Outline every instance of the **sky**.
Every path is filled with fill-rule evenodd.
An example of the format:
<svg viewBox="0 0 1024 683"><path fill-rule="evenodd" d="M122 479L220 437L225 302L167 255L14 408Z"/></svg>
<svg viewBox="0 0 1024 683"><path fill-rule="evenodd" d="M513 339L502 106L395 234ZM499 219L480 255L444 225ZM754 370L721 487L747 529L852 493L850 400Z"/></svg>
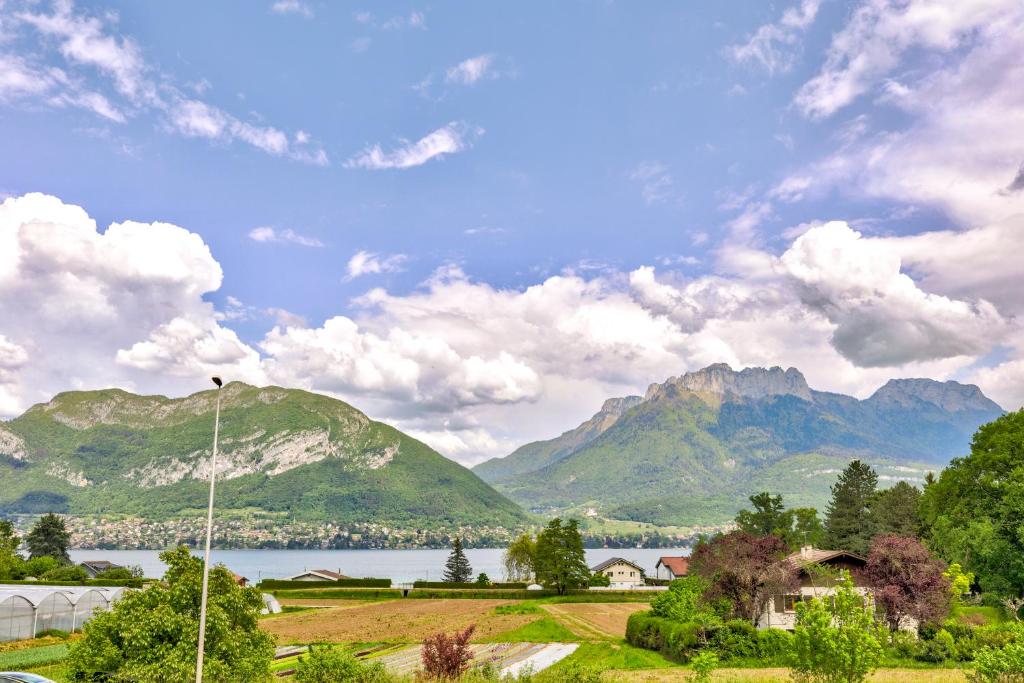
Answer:
<svg viewBox="0 0 1024 683"><path fill-rule="evenodd" d="M648 384L709 365L798 367L813 388L866 397L892 377L924 377L973 383L1008 410L1024 405L1024 31L1024 5L1017 0L801 0L777 3L347 3L310 0L148 3L0 0L0 417L12 417L61 391L113 387L177 397L208 388L209 377L303 388L339 397L469 465L574 427L610 397L644 392Z"/></svg>

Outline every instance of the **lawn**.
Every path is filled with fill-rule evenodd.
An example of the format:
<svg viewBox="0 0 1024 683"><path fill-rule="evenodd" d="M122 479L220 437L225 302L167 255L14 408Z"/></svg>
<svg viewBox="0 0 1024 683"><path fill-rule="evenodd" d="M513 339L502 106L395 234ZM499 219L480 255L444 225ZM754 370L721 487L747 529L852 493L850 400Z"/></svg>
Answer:
<svg viewBox="0 0 1024 683"><path fill-rule="evenodd" d="M579 642L581 638L551 617L542 617L515 629L498 634L487 639L487 642L503 642L512 643L519 642L542 643L552 643L557 642L564 643Z"/></svg>
<svg viewBox="0 0 1024 683"><path fill-rule="evenodd" d="M26 668L59 662L67 656L68 648L67 644L56 644L52 645L45 645L41 647L23 648L0 653L0 671L21 670Z"/></svg>

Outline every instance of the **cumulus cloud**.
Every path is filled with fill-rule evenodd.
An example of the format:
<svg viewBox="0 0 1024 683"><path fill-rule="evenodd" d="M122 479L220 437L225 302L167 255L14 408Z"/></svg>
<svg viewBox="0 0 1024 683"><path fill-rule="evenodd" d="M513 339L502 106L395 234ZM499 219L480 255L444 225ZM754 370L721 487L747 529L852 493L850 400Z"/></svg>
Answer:
<svg viewBox="0 0 1024 683"><path fill-rule="evenodd" d="M970 301L957 300L923 291L901 268L900 256L883 242L864 240L844 222L835 221L809 229L781 256L781 265L800 285L800 297L807 306L820 311L836 326L831 339L837 350L860 367L897 366L913 361L975 356L984 352L1007 331L1007 323L992 304L984 300Z"/></svg>
<svg viewBox="0 0 1024 683"><path fill-rule="evenodd" d="M315 238L299 234L291 229L278 230L270 226L263 226L252 229L247 236L253 241L265 243L287 243L296 244L301 246L318 248L325 246L322 242Z"/></svg>
<svg viewBox="0 0 1024 683"><path fill-rule="evenodd" d="M347 279L351 280L364 275L399 272L403 269L403 265L409 258L403 254L383 255L373 252L360 250L351 257L347 264Z"/></svg>
<svg viewBox="0 0 1024 683"><path fill-rule="evenodd" d="M436 130L415 142L403 140L401 146L387 153L378 145L374 145L348 160L345 165L349 168L363 168L372 170L393 169L407 169L422 165L433 159L464 151L472 146L473 141L483 134L483 129L470 126L463 122L452 122Z"/></svg>
<svg viewBox="0 0 1024 683"><path fill-rule="evenodd" d="M745 43L734 45L728 48L728 53L736 63L757 63L771 75L790 70L795 62L800 34L812 24L817 14L821 0L803 0L800 4L786 10L779 22L761 25Z"/></svg>

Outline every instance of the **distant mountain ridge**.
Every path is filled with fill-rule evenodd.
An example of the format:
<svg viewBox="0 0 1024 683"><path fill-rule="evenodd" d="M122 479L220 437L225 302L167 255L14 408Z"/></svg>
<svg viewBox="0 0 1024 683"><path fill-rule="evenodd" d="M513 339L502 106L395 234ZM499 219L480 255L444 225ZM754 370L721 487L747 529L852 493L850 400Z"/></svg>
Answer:
<svg viewBox="0 0 1024 683"><path fill-rule="evenodd" d="M644 396L609 400L592 419L556 438L524 445L508 456L487 461L473 470L511 498L533 509L596 509L606 516L661 523L681 524L727 520L749 494L765 488L786 495L789 503L823 506L833 475L855 456L874 463L884 479L921 479L926 471L966 453L974 430L1005 412L973 385L922 379L893 379L865 400L811 389L796 368L748 368L737 371L722 363L651 385Z"/></svg>
<svg viewBox="0 0 1024 683"><path fill-rule="evenodd" d="M423 525L514 525L527 520L522 510L470 472L402 432L371 419L345 402L305 391L275 387L255 387L235 382L223 387L217 502L221 510L258 510L314 521ZM0 422L0 511L135 514L151 519L186 515L205 508L216 391L204 391L181 399L137 395L115 389L63 393L8 422Z"/></svg>

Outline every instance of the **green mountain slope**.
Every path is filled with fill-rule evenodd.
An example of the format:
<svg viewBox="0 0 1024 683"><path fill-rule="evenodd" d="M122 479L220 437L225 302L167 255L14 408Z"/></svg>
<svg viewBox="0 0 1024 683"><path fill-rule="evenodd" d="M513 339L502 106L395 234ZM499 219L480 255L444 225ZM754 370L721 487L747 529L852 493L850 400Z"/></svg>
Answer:
<svg viewBox="0 0 1024 683"><path fill-rule="evenodd" d="M1004 412L975 387L927 380L892 380L867 400L810 390L799 371L752 368L737 372L722 364L651 386L644 398L573 448L551 448L562 445L565 437L530 445L534 452L554 456L537 458L532 469L522 448L508 457L515 465L504 469L491 462L477 468L478 473L506 495L532 509L591 509L606 517L664 524L710 524L728 521L751 493L767 489L785 496L789 504L823 507L835 475L855 456L876 465L883 480L917 479L966 451L974 429Z"/></svg>
<svg viewBox="0 0 1024 683"><path fill-rule="evenodd" d="M285 513L296 519L412 525L514 525L526 520L523 511L468 470L388 425L376 422L344 402L304 391L232 383L223 388L217 498L221 510L248 509ZM215 401L214 390L179 399L135 395L119 390L65 393L0 426L0 509L9 512L67 511L74 513L130 513L153 519L175 517L205 508Z"/></svg>

